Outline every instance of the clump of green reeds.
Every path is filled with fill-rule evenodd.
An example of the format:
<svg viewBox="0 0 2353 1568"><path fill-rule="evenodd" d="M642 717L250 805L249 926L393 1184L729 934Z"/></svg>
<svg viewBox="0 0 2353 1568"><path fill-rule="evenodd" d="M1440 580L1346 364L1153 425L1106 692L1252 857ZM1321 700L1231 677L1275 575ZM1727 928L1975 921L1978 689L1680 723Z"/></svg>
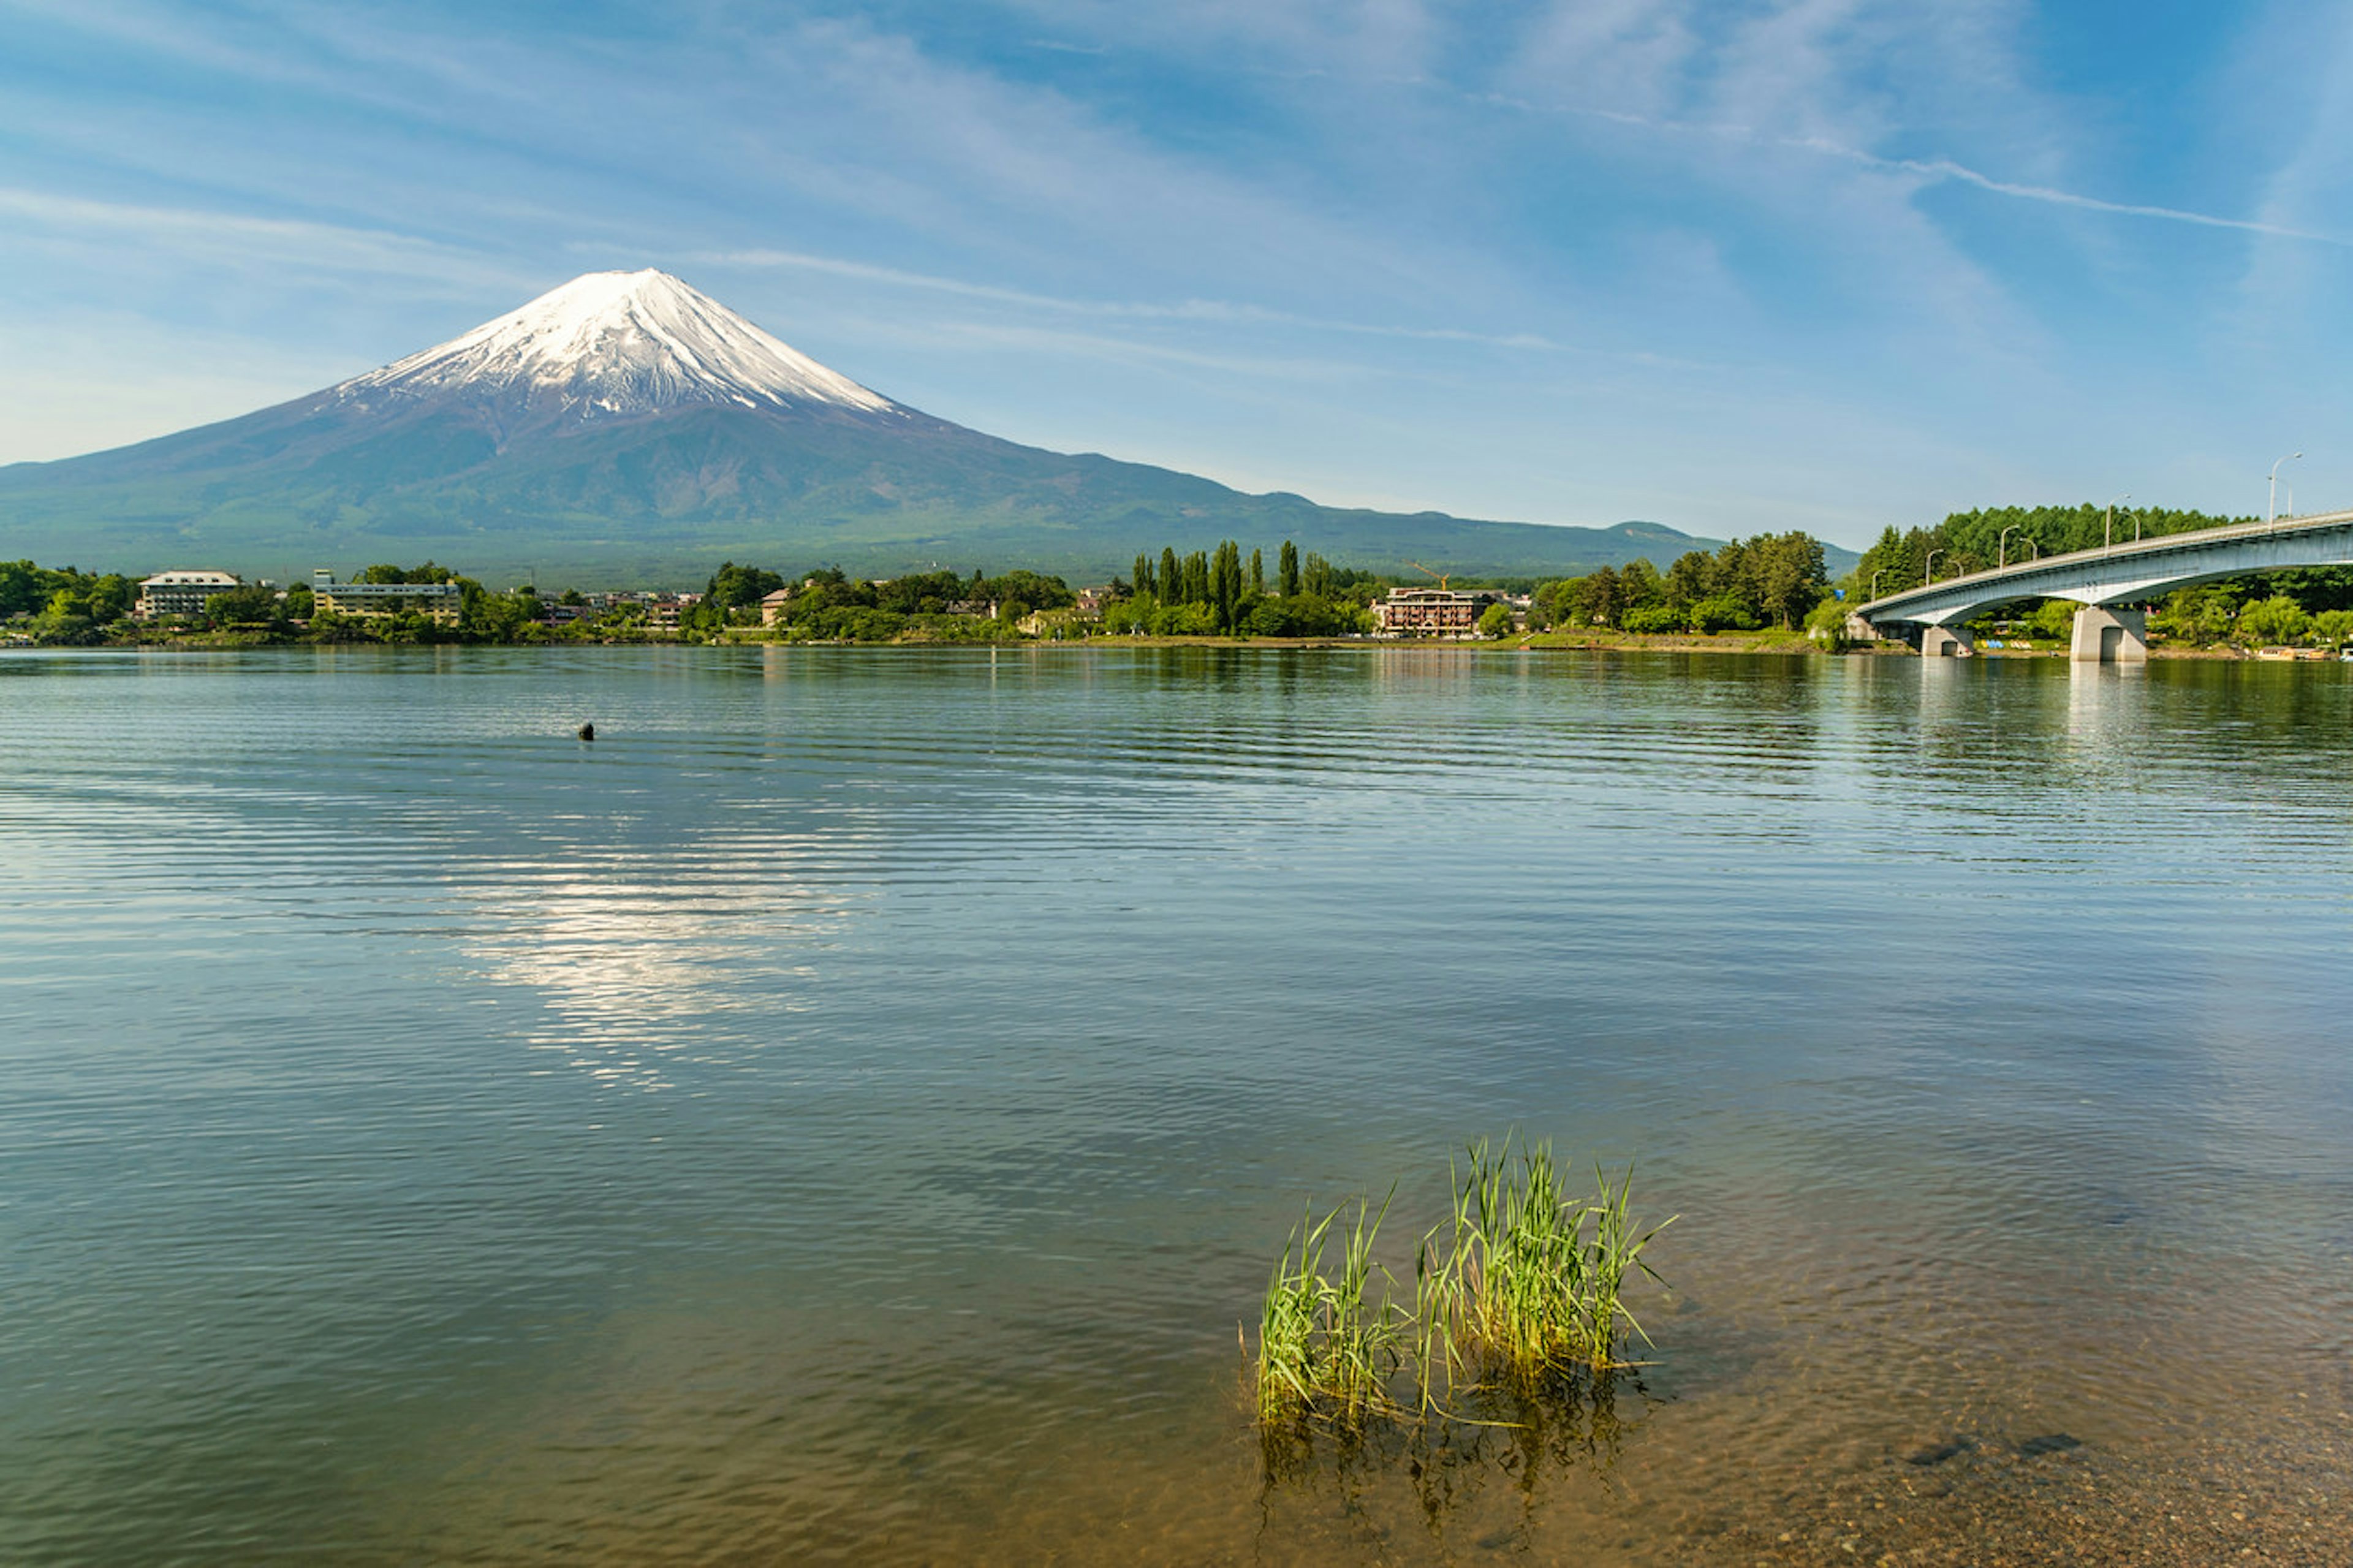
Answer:
<svg viewBox="0 0 2353 1568"><path fill-rule="evenodd" d="M1643 1232L1630 1215L1632 1166L1616 1183L1597 1164L1593 1196L1575 1196L1547 1142L1528 1145L1514 1159L1508 1137L1497 1150L1482 1142L1451 1167L1452 1215L1426 1237L1416 1263L1422 1399L1431 1401L1433 1376L1470 1368L1481 1376L1525 1381L1574 1365L1604 1372L1620 1365L1618 1348L1630 1338L1650 1339L1624 1299L1630 1272L1652 1273L1641 1254L1670 1220Z"/></svg>
<svg viewBox="0 0 2353 1568"><path fill-rule="evenodd" d="M1264 1300L1255 1366L1258 1417L1268 1427L1318 1419L1351 1428L1399 1410L1389 1385L1409 1369L1421 1412L1447 1415L1457 1389L1507 1388L1525 1396L1568 1371L1610 1372L1625 1366L1620 1347L1650 1339L1624 1299L1630 1275L1653 1274L1641 1254L1670 1220L1643 1230L1630 1215L1631 1166L1615 1182L1597 1164L1592 1195L1575 1194L1546 1142L1525 1145L1514 1154L1509 1136L1497 1147L1481 1142L1450 1165L1451 1214L1423 1237L1416 1257L1414 1302L1409 1311L1392 1302L1389 1275L1373 1253L1389 1204L1356 1203L1352 1228L1335 1232L1345 1205L1315 1219L1312 1207L1287 1241ZM1340 1242L1337 1275L1324 1271L1326 1249Z"/></svg>
<svg viewBox="0 0 2353 1568"><path fill-rule="evenodd" d="M1256 1363L1258 1416L1263 1425L1277 1426L1319 1419L1351 1429L1393 1409L1388 1389L1401 1363L1398 1313L1387 1289L1392 1279L1373 1252L1390 1203L1387 1198L1377 1210L1360 1199L1349 1227L1335 1232L1345 1205L1315 1219L1311 1207L1292 1234L1270 1280L1263 1305ZM1324 1272L1327 1245L1338 1240L1337 1276Z"/></svg>

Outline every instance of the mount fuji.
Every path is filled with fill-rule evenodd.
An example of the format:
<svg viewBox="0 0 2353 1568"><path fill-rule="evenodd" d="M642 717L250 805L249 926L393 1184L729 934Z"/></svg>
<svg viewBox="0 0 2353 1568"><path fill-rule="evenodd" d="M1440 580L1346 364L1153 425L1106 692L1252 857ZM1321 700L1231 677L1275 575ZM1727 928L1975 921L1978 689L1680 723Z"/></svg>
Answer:
<svg viewBox="0 0 2353 1568"><path fill-rule="evenodd" d="M1003 440L909 408L817 363L670 275L651 269L587 274L461 336L317 393L230 420L81 458L0 468L0 554L130 571L195 563L276 575L427 555L475 574L614 584L702 577L724 556L791 570L827 562L877 574L936 563L1002 570L1018 564L1107 577L1143 550L1205 548L1223 537L1270 549L1285 538L1350 565L1396 568L1413 559L1461 572L1562 574L1644 555L1659 562L1710 543L1649 522L1599 530L1324 508L1293 494L1249 495L1193 475L1091 455L1066 456Z"/></svg>

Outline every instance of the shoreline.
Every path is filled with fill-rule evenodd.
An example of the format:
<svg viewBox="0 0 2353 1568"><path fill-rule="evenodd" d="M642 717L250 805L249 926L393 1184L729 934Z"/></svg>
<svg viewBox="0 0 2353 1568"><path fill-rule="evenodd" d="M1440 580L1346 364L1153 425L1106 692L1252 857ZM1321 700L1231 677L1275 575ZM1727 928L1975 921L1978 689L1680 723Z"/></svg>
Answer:
<svg viewBox="0 0 2353 1568"><path fill-rule="evenodd" d="M321 649L448 648L570 649L637 647L806 648L1060 652L1118 648L1143 649L1199 648L1334 652L1401 650L1473 656L1613 652L1799 658L1917 658L1918 653L1900 642L1852 644L1833 652L1798 633L1735 634L1599 634L1588 632L1542 632L1490 641L1429 638L1322 637L1294 638L1202 636L1116 636L1069 638L851 640L780 639L754 637L532 639L520 641L423 640L413 642L345 641L319 642L299 637L264 640L233 634L216 638L113 641L79 645L0 642L0 653L239 653L309 647ZM2149 647L2149 660L2302 664L2340 662L2327 653L2284 658L2231 647L2192 647L2158 644ZM1981 659L2069 661L2067 648L1977 648L1968 657Z"/></svg>

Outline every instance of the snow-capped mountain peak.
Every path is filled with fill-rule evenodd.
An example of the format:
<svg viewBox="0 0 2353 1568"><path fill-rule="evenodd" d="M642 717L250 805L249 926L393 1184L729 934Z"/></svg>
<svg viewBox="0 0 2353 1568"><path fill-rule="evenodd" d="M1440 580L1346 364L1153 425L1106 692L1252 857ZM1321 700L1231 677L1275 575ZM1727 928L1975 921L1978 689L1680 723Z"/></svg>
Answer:
<svg viewBox="0 0 2353 1568"><path fill-rule="evenodd" d="M649 269L586 274L464 335L340 384L328 395L338 402L367 404L451 395L491 395L515 399L540 414L565 412L582 418L631 415L699 404L774 408L812 404L871 414L902 413L894 403L812 360L674 277Z"/></svg>

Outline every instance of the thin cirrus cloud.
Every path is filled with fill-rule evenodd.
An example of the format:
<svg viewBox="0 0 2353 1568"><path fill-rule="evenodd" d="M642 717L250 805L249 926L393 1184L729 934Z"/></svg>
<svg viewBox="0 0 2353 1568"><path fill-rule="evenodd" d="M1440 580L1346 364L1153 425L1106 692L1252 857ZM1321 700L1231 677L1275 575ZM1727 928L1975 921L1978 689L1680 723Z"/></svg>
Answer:
<svg viewBox="0 0 2353 1568"><path fill-rule="evenodd" d="M2094 212L2219 228L2341 247L2353 247L2353 239L2260 220L2214 215L2160 205L2119 202L2071 191L1999 179L1947 159L1887 159L1812 138L1786 143L1873 168L1917 175L1930 181L1951 180L2000 195Z"/></svg>
<svg viewBox="0 0 2353 1568"><path fill-rule="evenodd" d="M2159 205L2117 201L2080 192L1997 177L1949 158L1885 157L1819 135L1767 135L1747 125L1676 121L1620 110L1581 105L1546 105L1504 94L1485 94L1484 101L1523 112L1572 115L1659 133L1801 152L1870 170L1916 176L1922 184L1951 181L2002 196L2098 213L2186 224L2353 249L2353 238L2255 218L2224 216Z"/></svg>
<svg viewBox="0 0 2353 1568"><path fill-rule="evenodd" d="M1553 353L1583 353L1663 363L1663 356L1579 347L1531 332L1493 333L1459 328L1411 326L1332 319L1230 300L1192 299L1173 302L1092 300L1056 296L880 266L844 258L772 249L702 253L691 259L730 268L797 269L1060 314L1142 321L1278 325L1317 331L1433 342L1453 342Z"/></svg>
<svg viewBox="0 0 2353 1568"><path fill-rule="evenodd" d="M252 271L286 266L413 280L513 282L515 269L490 263L472 249L382 229L369 229L311 220L97 200L34 190L0 187L0 213L18 224L20 237L34 232L161 248L184 258L231 263Z"/></svg>

